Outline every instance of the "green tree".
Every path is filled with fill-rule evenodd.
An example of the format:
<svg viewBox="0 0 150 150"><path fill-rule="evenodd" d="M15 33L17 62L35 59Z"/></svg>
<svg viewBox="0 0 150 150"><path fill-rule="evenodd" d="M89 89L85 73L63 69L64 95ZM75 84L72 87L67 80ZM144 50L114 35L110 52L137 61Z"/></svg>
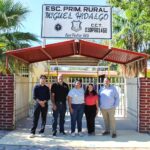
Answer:
<svg viewBox="0 0 150 150"><path fill-rule="evenodd" d="M142 52L146 52L148 53L150 48L149 44L150 42L150 16L149 18L150 10L150 4L148 0L108 0L109 3L113 6L114 6L113 23L113 45L117 47L128 49L133 51Z"/></svg>
<svg viewBox="0 0 150 150"><path fill-rule="evenodd" d="M29 33L20 32L20 29L23 27L22 22L30 11L19 2L16 3L15 4L13 0L0 0L0 72L4 72L5 70L5 55L2 53L5 52L8 50L18 49L19 48L30 47L32 41L36 42L40 42L36 36L35 35L28 32ZM15 62L14 59L10 59L9 61L10 63L10 67L12 72L18 68L18 65L17 65L13 63ZM18 64L18 62L16 63Z"/></svg>
<svg viewBox="0 0 150 150"><path fill-rule="evenodd" d="M150 55L150 16L149 18L150 10L150 4L149 0L108 0L108 4L109 2L113 8L114 11L113 16L113 36L112 43L114 47L116 47L130 50L138 52L142 52L149 53ZM125 67L124 70L127 70L123 74L134 76L138 76L139 71L137 70L144 71L141 69L145 67L145 63L143 59L142 61L133 63Z"/></svg>

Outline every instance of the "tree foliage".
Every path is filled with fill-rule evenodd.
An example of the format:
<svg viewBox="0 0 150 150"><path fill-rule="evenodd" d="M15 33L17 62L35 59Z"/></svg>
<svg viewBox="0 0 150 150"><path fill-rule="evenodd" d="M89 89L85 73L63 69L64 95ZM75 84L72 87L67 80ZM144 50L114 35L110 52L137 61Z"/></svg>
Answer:
<svg viewBox="0 0 150 150"><path fill-rule="evenodd" d="M113 8L113 36L112 43L114 47L116 47L130 50L138 52L144 52L150 54L150 5L150 1L148 0L108 0L108 2ZM125 66L121 66L124 75L129 76L138 76L139 72L143 72L146 64L144 59L140 61Z"/></svg>
<svg viewBox="0 0 150 150"><path fill-rule="evenodd" d="M22 22L30 11L19 2L16 2L16 3L12 0L0 0L0 72L5 72L5 56L6 55L2 54L8 50L12 50L20 48L30 47L32 41L36 42L40 42L37 37L37 36L31 33L27 32L28 33L22 32L19 30L23 27ZM12 73L14 70L18 70L17 68L21 67L20 66L20 63L16 62L17 61L11 58L9 60L9 67ZM19 65L17 65L18 63Z"/></svg>
<svg viewBox="0 0 150 150"><path fill-rule="evenodd" d="M150 4L149 0L108 0L109 3L114 7L113 22L113 44L118 47L128 49L134 51L141 52L145 52L149 53L150 49L150 16L149 18L150 12Z"/></svg>

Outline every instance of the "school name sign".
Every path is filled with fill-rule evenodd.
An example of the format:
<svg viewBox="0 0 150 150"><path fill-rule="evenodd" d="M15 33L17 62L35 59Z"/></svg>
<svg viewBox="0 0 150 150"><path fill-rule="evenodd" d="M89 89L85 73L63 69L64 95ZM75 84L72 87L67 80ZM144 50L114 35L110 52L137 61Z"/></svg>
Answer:
<svg viewBox="0 0 150 150"><path fill-rule="evenodd" d="M87 6L75 5L58 5L44 4L42 7L42 28L41 37L44 38L62 38L83 39L111 39L112 37L112 11L111 7L107 6L91 6L85 5Z"/></svg>

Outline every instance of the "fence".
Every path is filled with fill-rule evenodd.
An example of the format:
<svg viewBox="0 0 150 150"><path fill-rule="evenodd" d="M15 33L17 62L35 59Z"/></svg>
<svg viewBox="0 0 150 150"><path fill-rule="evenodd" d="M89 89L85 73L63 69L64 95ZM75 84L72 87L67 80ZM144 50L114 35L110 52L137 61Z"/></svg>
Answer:
<svg viewBox="0 0 150 150"><path fill-rule="evenodd" d="M116 115L118 117L126 117L127 113L127 109L126 109L127 107L125 89L125 79L122 77L112 77L111 80L112 83L116 88L119 94L120 100L119 107L117 107L116 112L115 116ZM67 84L68 84L70 89L73 88L74 84L74 83L76 80L80 80L82 83L83 88L85 89L86 87L89 83L93 83L94 86L97 91L98 92L100 88L103 84L103 79L105 78L97 77L67 77L64 79ZM50 77L48 82L52 84L53 83L57 81L57 79L58 78L50 76L52 77ZM101 115L100 113L99 115Z"/></svg>
<svg viewBox="0 0 150 150"><path fill-rule="evenodd" d="M15 108L14 106L15 114L15 121L18 121L20 119L28 116L29 106L29 78L25 77L17 76L15 76L14 85L14 99L15 105L14 103Z"/></svg>

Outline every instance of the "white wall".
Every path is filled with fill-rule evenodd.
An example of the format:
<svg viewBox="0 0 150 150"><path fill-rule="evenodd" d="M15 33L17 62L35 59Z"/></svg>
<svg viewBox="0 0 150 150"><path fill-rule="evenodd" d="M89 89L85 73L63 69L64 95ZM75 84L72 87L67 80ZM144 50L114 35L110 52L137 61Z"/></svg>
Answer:
<svg viewBox="0 0 150 150"><path fill-rule="evenodd" d="M15 80L14 84L15 92L14 91L15 95L15 121L19 121L18 120L23 118L27 116L28 116L29 106L29 79L26 77L15 76Z"/></svg>
<svg viewBox="0 0 150 150"><path fill-rule="evenodd" d="M127 110L127 118L133 121L133 123L137 126L138 110L138 88L137 84L138 82L138 78L129 78L131 79L126 79L126 94Z"/></svg>

